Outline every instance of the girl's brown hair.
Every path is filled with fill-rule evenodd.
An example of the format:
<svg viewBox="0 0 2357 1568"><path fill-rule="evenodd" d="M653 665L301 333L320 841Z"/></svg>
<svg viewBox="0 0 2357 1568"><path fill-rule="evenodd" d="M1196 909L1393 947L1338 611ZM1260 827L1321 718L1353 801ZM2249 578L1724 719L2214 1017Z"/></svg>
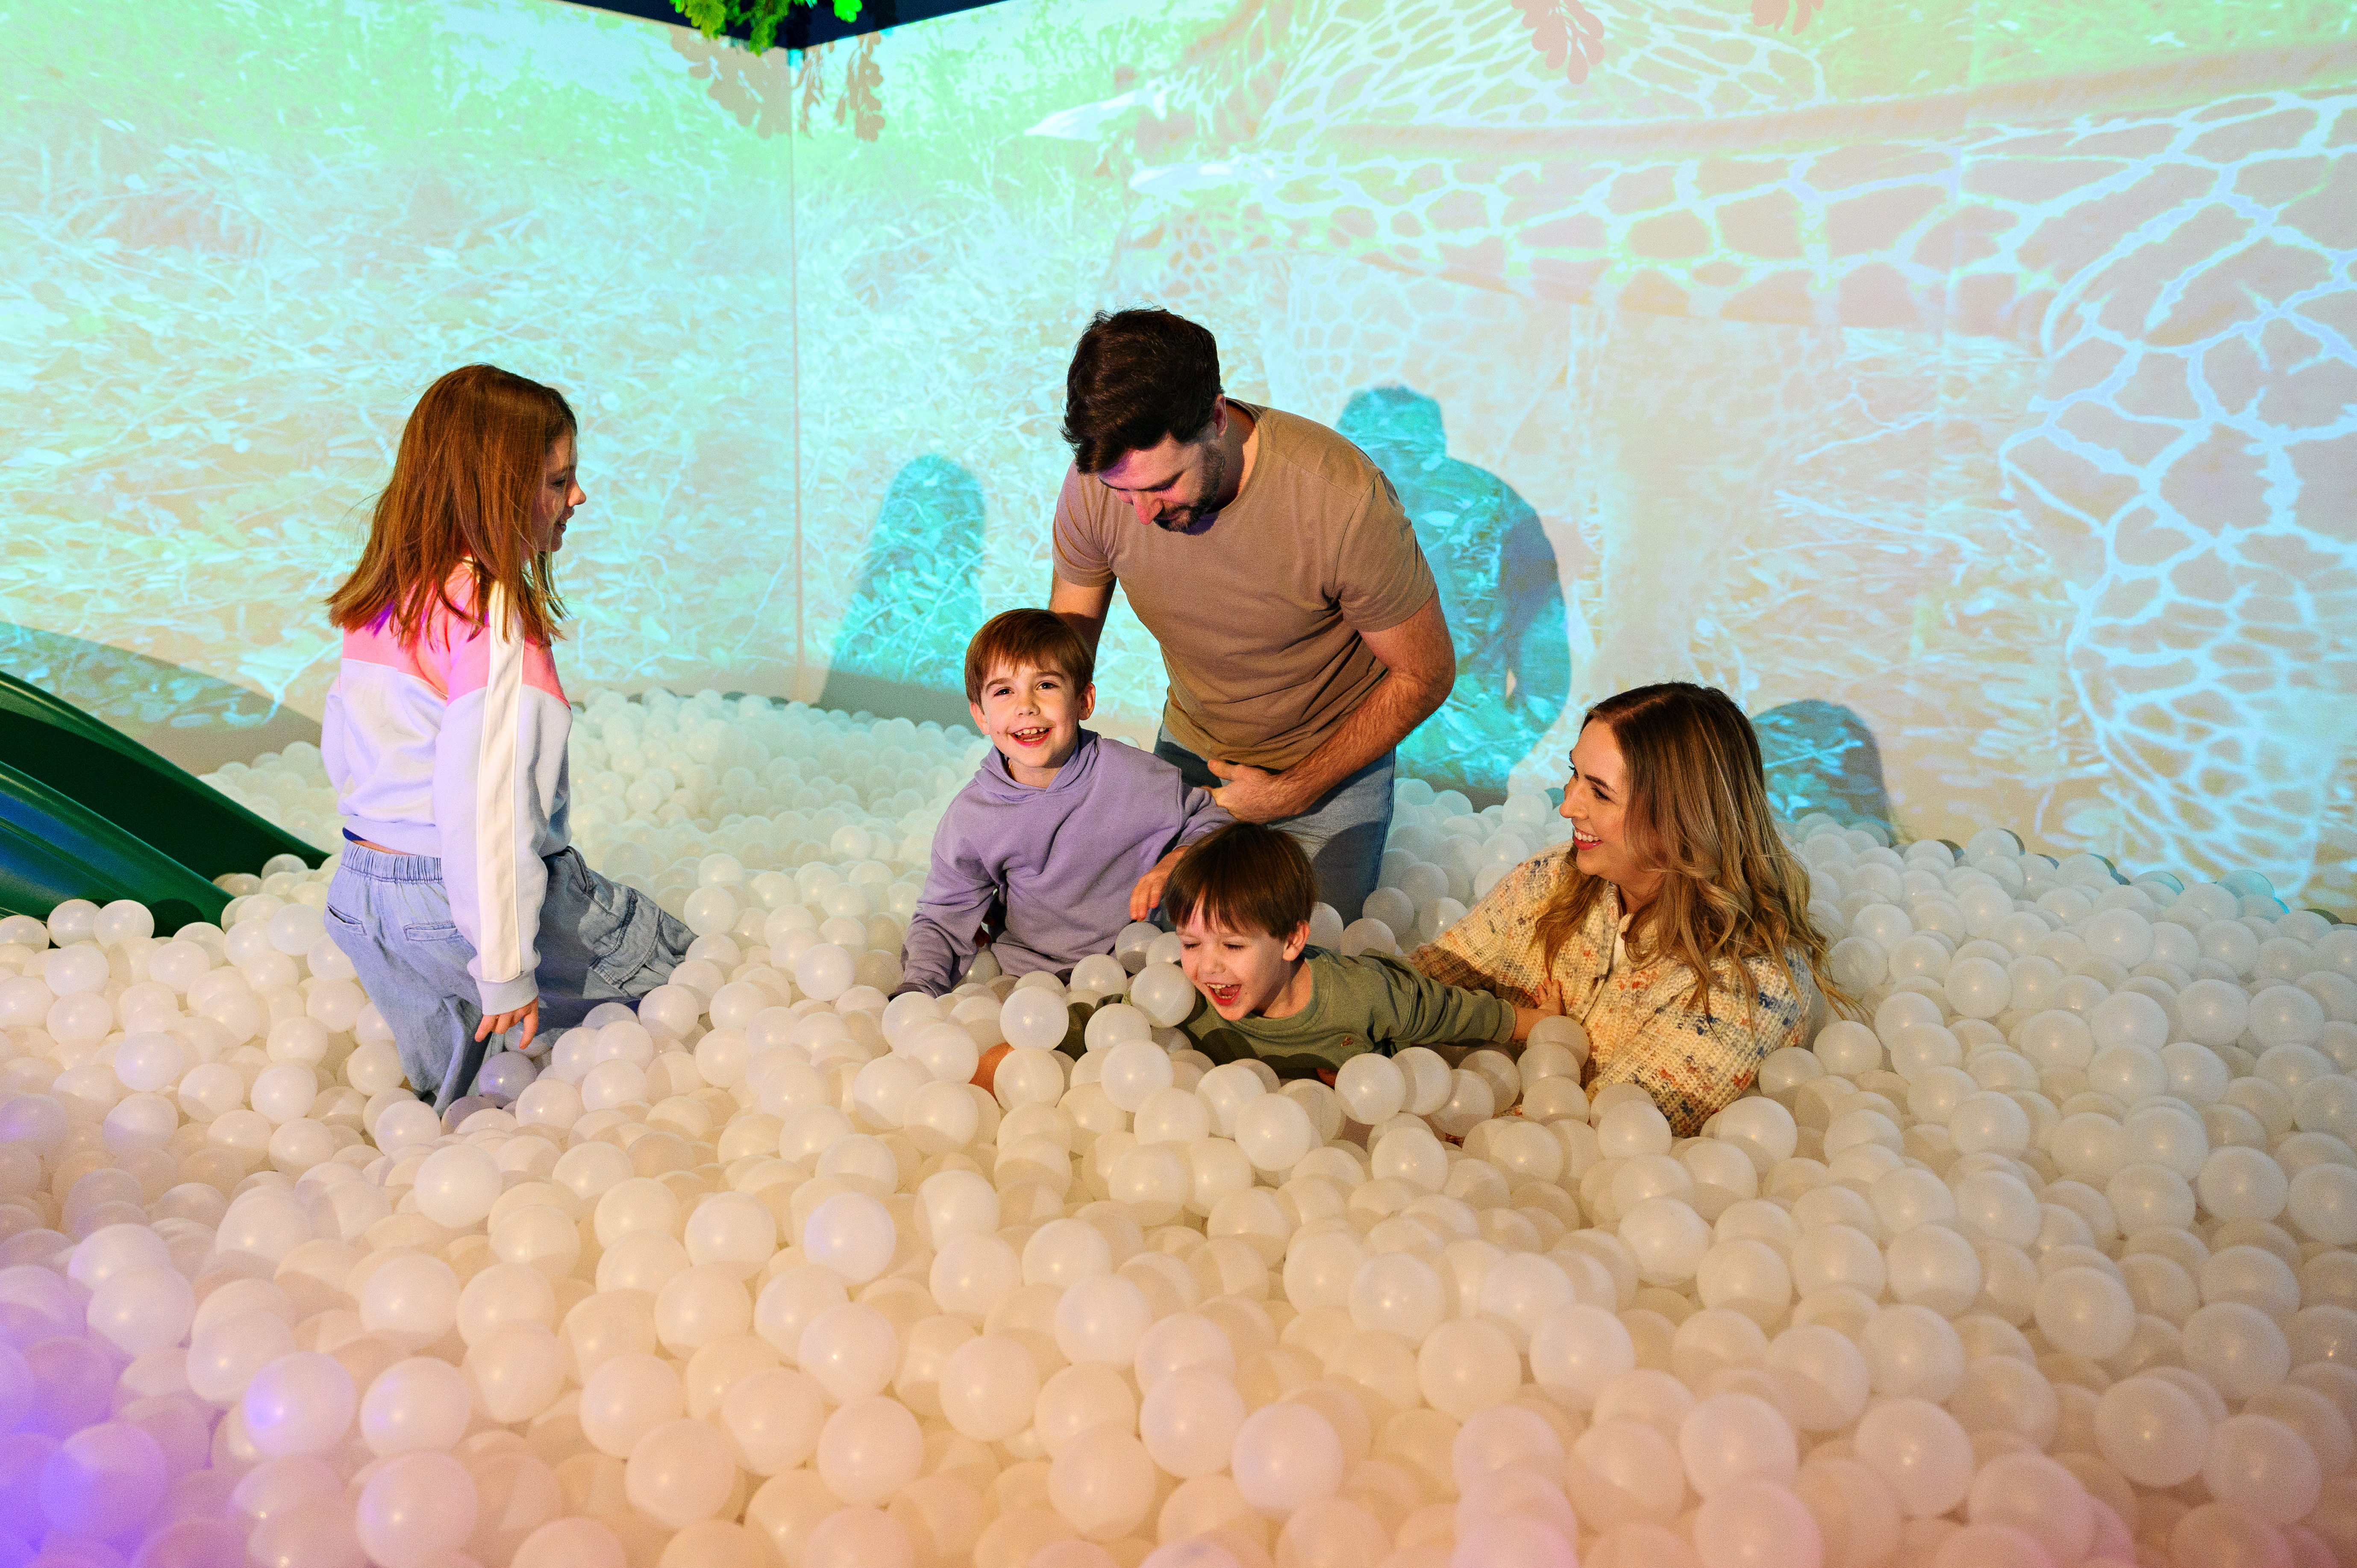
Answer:
<svg viewBox="0 0 2357 1568"><path fill-rule="evenodd" d="M1583 723L1608 725L1628 768L1623 821L1632 850L1665 874L1661 889L1631 923L1631 945L1642 961L1664 955L1683 962L1697 975L1688 1006L1707 1007L1713 965L1767 958L1799 989L1787 951L1797 947L1820 991L1834 1004L1848 1000L1830 980L1826 945L1808 918L1809 874L1779 835L1768 803L1761 754L1751 725L1729 696L1712 688L1674 682L1638 688L1612 696L1587 711ZM1566 859L1563 882L1536 923L1545 968L1581 925L1608 885Z"/></svg>
<svg viewBox="0 0 2357 1568"><path fill-rule="evenodd" d="M375 501L369 539L358 567L328 600L332 623L354 630L390 617L401 642L413 643L437 606L461 613L449 596L449 580L464 565L473 575L473 620L484 622L494 585L502 590L525 639L543 643L552 640L565 608L554 589L548 555L535 548L532 527L537 493L550 449L577 428L574 412L558 391L485 363L449 371L426 390L404 427L392 477Z"/></svg>

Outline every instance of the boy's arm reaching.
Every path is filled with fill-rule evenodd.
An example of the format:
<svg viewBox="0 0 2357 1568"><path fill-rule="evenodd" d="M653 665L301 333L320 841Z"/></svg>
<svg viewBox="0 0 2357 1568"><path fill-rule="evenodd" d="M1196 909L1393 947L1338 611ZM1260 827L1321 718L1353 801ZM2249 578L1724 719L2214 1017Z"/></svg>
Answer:
<svg viewBox="0 0 2357 1568"><path fill-rule="evenodd" d="M1159 904L1169 875L1187 848L1233 820L1203 789L1186 785L1181 779L1178 784L1179 798L1175 847L1167 852L1137 884L1130 898L1129 916L1133 921L1148 919Z"/></svg>
<svg viewBox="0 0 2357 1568"><path fill-rule="evenodd" d="M1526 1035L1528 1027L1512 1004L1491 994L1443 983L1421 974L1400 961L1377 959L1384 980L1368 1024L1368 1037L1398 1047L1481 1040L1501 1045Z"/></svg>

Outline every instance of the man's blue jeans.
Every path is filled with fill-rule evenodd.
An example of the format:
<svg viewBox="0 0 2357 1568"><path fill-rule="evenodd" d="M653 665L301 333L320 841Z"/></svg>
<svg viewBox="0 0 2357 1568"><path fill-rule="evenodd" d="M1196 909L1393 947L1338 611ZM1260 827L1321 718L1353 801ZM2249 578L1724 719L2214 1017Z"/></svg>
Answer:
<svg viewBox="0 0 2357 1568"><path fill-rule="evenodd" d="M1377 887L1393 809L1396 753L1387 753L1342 779L1307 812L1269 824L1293 835L1309 856L1318 879L1319 898L1336 908L1346 923L1361 918L1364 901ZM1188 783L1209 789L1222 784L1203 758L1180 746L1165 731L1158 733L1154 753L1179 768Z"/></svg>

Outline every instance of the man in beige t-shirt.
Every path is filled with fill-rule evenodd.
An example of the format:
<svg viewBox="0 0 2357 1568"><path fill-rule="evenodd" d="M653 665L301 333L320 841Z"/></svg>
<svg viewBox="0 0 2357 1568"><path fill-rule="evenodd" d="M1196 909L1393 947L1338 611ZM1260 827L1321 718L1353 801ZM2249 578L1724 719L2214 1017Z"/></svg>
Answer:
<svg viewBox="0 0 2357 1568"><path fill-rule="evenodd" d="M1064 433L1076 453L1056 506L1051 606L1095 646L1117 582L1161 648L1170 687L1157 749L1240 820L1271 822L1300 838L1318 875L1320 897L1352 920L1376 885L1391 813L1394 746L1448 697L1456 667L1433 576L1389 480L1355 446L1313 421L1222 396L1215 342L1208 330L1162 310L1138 310L1097 317L1079 344L1069 374Z"/></svg>

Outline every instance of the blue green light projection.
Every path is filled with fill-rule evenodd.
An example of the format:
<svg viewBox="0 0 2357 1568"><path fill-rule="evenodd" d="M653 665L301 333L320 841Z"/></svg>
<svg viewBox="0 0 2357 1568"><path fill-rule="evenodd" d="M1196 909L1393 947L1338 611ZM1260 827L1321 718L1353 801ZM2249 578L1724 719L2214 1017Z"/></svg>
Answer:
<svg viewBox="0 0 2357 1568"><path fill-rule="evenodd" d="M1393 474L1441 579L1464 672L1456 697L1405 749L1408 770L1481 787L1553 779L1584 705L1643 680L1710 680L1760 715L1783 805L1889 813L1918 835L2013 826L2042 845L2206 874L2250 866L2310 902L2357 908L2357 17L2310 0L1907 5L1456 0L1016 0L800 55L750 56L678 29L535 0L248 7L172 0L128 37L50 11L11 16L0 405L18 440L0 468L0 621L165 660L316 714L334 664L317 599L357 548L359 514L415 392L449 365L485 357L564 385L583 410L586 508L563 567L578 619L563 664L574 684L717 686L952 717L965 631L992 611L1045 598L1063 362L1091 310L1152 300L1217 331L1232 392L1342 427ZM1142 733L1161 700L1151 639L1120 614L1099 671L1105 723Z"/></svg>

